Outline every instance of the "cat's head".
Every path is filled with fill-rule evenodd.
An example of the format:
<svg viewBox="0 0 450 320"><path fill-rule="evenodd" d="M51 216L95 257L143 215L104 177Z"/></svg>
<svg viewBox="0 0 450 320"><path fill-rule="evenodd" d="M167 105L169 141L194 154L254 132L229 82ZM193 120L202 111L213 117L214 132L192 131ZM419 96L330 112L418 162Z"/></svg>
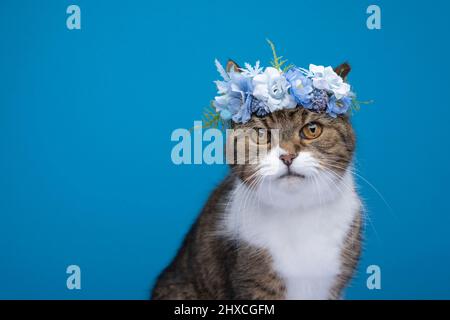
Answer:
<svg viewBox="0 0 450 320"><path fill-rule="evenodd" d="M325 201L334 195L339 184L339 193L345 185L340 184L347 174L352 161L355 145L355 136L348 115L340 115L334 118L325 113L313 112L301 107L291 109L278 110L263 117L254 116L244 124L233 124L233 130L253 132L246 141L246 151L244 155L248 157L248 149L254 147L266 149L257 159L247 159L244 164L231 164L233 172L251 189L257 190L266 201L303 201L303 203L312 203L316 201ZM349 64L343 64L334 70L345 79L350 69ZM235 158L238 151L234 143Z"/></svg>

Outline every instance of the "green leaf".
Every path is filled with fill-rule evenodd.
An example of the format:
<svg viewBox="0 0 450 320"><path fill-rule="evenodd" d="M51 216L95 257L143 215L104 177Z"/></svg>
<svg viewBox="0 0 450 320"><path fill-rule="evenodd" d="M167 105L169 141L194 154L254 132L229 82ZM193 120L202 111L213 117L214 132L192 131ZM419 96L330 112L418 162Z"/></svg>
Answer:
<svg viewBox="0 0 450 320"><path fill-rule="evenodd" d="M274 43L271 40L267 39L266 39L271 48L273 56L273 60L270 63L272 66L280 71L282 71L282 66L288 61L286 60L280 60L284 57L280 56L277 56L277 55Z"/></svg>

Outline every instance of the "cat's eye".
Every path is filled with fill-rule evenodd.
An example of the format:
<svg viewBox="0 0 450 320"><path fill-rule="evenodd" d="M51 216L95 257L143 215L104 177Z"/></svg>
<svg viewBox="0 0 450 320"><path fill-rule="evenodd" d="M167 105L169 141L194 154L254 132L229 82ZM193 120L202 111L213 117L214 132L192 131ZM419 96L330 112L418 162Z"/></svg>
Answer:
<svg viewBox="0 0 450 320"><path fill-rule="evenodd" d="M264 128L256 128L252 130L252 132L251 137L254 143L261 144L266 144L270 142L270 131Z"/></svg>
<svg viewBox="0 0 450 320"><path fill-rule="evenodd" d="M321 125L318 123L314 122L310 122L303 127L300 132L300 136L304 139L306 139L310 140L318 138L321 134L323 129Z"/></svg>

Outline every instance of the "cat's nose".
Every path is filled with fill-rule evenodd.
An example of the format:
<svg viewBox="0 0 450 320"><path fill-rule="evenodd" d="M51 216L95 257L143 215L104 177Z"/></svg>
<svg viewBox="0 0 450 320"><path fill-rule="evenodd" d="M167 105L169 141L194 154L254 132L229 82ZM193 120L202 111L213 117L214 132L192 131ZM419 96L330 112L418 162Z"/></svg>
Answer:
<svg viewBox="0 0 450 320"><path fill-rule="evenodd" d="M296 158L296 155L294 154L284 154L279 157L282 162L287 166L290 166L295 158Z"/></svg>

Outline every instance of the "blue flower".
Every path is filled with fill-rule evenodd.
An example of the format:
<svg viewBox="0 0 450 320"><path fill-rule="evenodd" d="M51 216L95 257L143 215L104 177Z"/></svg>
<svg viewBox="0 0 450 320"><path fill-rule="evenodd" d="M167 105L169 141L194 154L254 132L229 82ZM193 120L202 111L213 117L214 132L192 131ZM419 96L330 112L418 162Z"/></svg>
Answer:
<svg viewBox="0 0 450 320"><path fill-rule="evenodd" d="M222 111L221 109L220 116L221 118L226 121L231 119L232 117L232 115L230 111L225 109L223 109Z"/></svg>
<svg viewBox="0 0 450 320"><path fill-rule="evenodd" d="M301 106L307 107L310 105L312 92L313 92L312 81L304 75L302 71L296 68L291 68L286 72L285 76L287 80L290 84L290 92L298 104L303 105Z"/></svg>
<svg viewBox="0 0 450 320"><path fill-rule="evenodd" d="M340 114L345 114L348 110L350 108L352 99L349 97L344 97L338 101L334 95L329 99L328 103L327 112L331 117L335 118Z"/></svg>
<svg viewBox="0 0 450 320"><path fill-rule="evenodd" d="M264 102L253 97L252 96L251 108L251 112L255 114L260 117L266 116L270 112L269 108Z"/></svg>
<svg viewBox="0 0 450 320"><path fill-rule="evenodd" d="M305 108L320 112L325 111L327 108L329 102L329 98L328 94L325 90L321 90L315 89L314 90L311 96L310 104L307 106L305 106Z"/></svg>
<svg viewBox="0 0 450 320"><path fill-rule="evenodd" d="M224 120L229 120L230 118L235 122L239 122L246 123L251 117L251 106L252 100L251 93L253 90L252 83L252 79L238 72L231 71L224 76L224 81L215 81L220 95L215 97L214 106Z"/></svg>
<svg viewBox="0 0 450 320"><path fill-rule="evenodd" d="M239 101L243 101L243 104L242 102L238 102L235 100L232 101L236 101L236 106L239 105L237 112L233 114L232 119L234 122L241 123L245 123L249 121L251 117L252 114L251 109L252 98L250 94L249 93L245 95L245 97Z"/></svg>

